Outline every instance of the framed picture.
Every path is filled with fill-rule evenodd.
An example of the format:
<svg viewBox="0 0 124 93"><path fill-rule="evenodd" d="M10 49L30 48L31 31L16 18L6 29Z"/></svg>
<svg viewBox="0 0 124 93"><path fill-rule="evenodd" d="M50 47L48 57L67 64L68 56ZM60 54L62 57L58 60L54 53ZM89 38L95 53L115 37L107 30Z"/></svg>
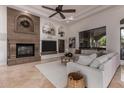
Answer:
<svg viewBox="0 0 124 93"><path fill-rule="evenodd" d="M76 41L75 37L70 37L69 40L69 48L75 48L76 42Z"/></svg>

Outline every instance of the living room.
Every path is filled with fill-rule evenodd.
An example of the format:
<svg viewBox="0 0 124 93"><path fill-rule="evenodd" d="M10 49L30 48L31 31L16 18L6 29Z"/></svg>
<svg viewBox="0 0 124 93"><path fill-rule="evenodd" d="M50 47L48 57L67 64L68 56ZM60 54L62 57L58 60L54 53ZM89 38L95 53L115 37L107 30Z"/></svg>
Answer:
<svg viewBox="0 0 124 93"><path fill-rule="evenodd" d="M13 88L19 88L17 87L26 88L32 88L36 87L41 88L45 87L48 88L58 88L73 87L102 88L118 88L124 88L124 74L123 67L124 63L123 58L123 38L124 16L123 12L124 10L124 6L112 5L59 5L5 5L0 5L0 67L0 73L3 76L0 76L0 87ZM69 77L70 72L74 72L77 76L81 74L79 82L76 86L76 82ZM66 13L61 14L60 10L61 11L65 10L70 9L72 13ZM101 62L94 65L92 63L97 61ZM99 67L93 68L93 67L99 64ZM62 8L59 10L56 8ZM81 13L80 10L84 10ZM48 8L53 8L49 10ZM91 63L93 65L90 67ZM58 77L57 75L61 73ZM98 58L98 54L100 58ZM101 69L97 68L101 67Z"/></svg>

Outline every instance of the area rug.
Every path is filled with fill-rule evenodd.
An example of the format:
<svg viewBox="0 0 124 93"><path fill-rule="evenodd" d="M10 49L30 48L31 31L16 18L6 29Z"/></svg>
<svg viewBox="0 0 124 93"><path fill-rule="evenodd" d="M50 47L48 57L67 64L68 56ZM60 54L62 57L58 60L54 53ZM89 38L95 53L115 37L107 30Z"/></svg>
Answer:
<svg viewBox="0 0 124 93"><path fill-rule="evenodd" d="M66 66L63 64L60 63L62 62L56 61L54 62L53 62L41 64L36 65L36 67L49 81L57 88L62 88L66 87L67 83L67 79Z"/></svg>

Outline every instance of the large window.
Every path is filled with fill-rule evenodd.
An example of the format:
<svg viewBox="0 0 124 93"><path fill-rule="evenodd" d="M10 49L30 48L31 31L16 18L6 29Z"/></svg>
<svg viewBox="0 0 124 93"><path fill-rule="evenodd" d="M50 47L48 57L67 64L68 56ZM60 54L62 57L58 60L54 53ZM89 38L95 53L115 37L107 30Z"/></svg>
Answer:
<svg viewBox="0 0 124 93"><path fill-rule="evenodd" d="M80 49L88 49L86 48L90 49L88 48L92 49L91 48L95 49L93 48L100 49L106 49L106 26L104 26L102 27L96 28L84 31L79 32L79 43Z"/></svg>
<svg viewBox="0 0 124 93"><path fill-rule="evenodd" d="M121 27L120 31L121 29L120 34L120 56L121 60L124 60L124 27Z"/></svg>
<svg viewBox="0 0 124 93"><path fill-rule="evenodd" d="M121 25L120 30L120 59L123 60L124 60L124 20L123 18L120 22L120 27Z"/></svg>
<svg viewBox="0 0 124 93"><path fill-rule="evenodd" d="M102 48L106 48L106 36L102 36L98 41L99 47Z"/></svg>

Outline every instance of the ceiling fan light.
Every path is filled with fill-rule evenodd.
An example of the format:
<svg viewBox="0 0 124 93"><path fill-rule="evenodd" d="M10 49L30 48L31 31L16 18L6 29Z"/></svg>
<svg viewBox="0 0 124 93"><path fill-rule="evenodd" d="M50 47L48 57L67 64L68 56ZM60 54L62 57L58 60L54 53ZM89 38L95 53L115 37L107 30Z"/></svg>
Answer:
<svg viewBox="0 0 124 93"><path fill-rule="evenodd" d="M74 20L74 17L72 16L70 16L69 20Z"/></svg>

